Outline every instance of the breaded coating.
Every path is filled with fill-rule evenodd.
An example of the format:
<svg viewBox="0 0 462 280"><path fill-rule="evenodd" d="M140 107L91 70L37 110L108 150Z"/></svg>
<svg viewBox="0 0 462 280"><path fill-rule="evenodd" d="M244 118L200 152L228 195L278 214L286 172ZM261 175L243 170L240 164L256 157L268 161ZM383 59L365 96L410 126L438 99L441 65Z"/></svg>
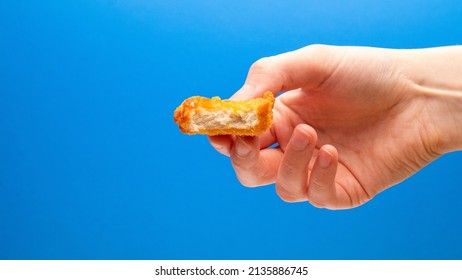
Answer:
<svg viewBox="0 0 462 280"><path fill-rule="evenodd" d="M190 134L225 135L257 136L271 127L273 116L272 111L275 99L271 92L266 92L262 98L258 98L246 101L226 100L222 100L218 97L208 98L198 96L194 96L187 99L174 111L174 121L178 124L180 129L183 133Z"/></svg>

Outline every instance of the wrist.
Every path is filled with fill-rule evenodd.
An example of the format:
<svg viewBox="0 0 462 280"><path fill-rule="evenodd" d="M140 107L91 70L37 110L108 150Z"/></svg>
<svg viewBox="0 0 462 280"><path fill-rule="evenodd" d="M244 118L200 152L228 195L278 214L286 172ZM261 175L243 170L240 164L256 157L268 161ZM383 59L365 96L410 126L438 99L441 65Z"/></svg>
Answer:
<svg viewBox="0 0 462 280"><path fill-rule="evenodd" d="M432 123L428 125L434 128L437 136L433 142L439 154L447 153L453 151L462 150L462 88L459 92L455 91L445 91L441 89L436 89L434 88L427 92L428 89L424 89L426 95L430 94L432 102L429 106L433 109L432 111L434 115L429 119Z"/></svg>
<svg viewBox="0 0 462 280"><path fill-rule="evenodd" d="M430 150L438 154L442 154L453 151L462 150L462 47L442 47L440 48L434 48L402 51L403 57L402 69L411 86L410 87L414 97L420 100L423 106L422 111L425 131L423 133L428 136L428 145Z"/></svg>

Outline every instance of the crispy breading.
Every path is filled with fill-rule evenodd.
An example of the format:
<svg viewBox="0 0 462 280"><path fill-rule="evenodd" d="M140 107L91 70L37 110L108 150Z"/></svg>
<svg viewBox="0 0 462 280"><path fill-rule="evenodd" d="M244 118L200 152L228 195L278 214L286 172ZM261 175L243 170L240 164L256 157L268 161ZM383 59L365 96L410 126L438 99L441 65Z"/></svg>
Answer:
<svg viewBox="0 0 462 280"><path fill-rule="evenodd" d="M174 121L178 124L180 129L183 133L190 134L225 135L256 136L269 129L272 123L273 115L272 111L275 99L271 92L266 92L262 98L258 98L246 101L226 100L222 100L218 97L208 98L198 96L194 96L187 99L174 111Z"/></svg>

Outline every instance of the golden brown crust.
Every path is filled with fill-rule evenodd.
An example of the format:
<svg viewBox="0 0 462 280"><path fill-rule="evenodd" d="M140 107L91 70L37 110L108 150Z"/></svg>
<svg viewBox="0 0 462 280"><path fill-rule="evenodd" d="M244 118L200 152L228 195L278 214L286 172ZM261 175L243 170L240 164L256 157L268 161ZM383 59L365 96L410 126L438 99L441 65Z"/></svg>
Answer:
<svg viewBox="0 0 462 280"><path fill-rule="evenodd" d="M178 124L180 129L183 133L190 134L225 135L256 136L267 130L271 126L273 117L272 111L274 104L274 95L270 92L266 92L262 98L258 98L246 101L226 100L222 100L218 97L208 98L197 96L191 97L185 100L174 112L174 121ZM227 123L225 126L216 124L213 120L208 122L200 127L197 126L195 117L207 115L220 114L220 113L227 114L236 121ZM256 115L257 120L249 124L242 125L242 119Z"/></svg>

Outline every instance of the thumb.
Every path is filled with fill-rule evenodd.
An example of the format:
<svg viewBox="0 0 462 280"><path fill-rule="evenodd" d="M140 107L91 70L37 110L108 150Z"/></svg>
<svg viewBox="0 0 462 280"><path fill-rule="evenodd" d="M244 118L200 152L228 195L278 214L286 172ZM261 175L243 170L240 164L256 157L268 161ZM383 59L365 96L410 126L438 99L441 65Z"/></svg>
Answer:
<svg viewBox="0 0 462 280"><path fill-rule="evenodd" d="M282 92L299 88L315 89L319 87L333 72L338 64L339 51L341 47L322 45L312 45L293 51L260 59L251 66L244 84L232 97L232 99L245 100L263 96L263 92L270 91L275 95Z"/></svg>

